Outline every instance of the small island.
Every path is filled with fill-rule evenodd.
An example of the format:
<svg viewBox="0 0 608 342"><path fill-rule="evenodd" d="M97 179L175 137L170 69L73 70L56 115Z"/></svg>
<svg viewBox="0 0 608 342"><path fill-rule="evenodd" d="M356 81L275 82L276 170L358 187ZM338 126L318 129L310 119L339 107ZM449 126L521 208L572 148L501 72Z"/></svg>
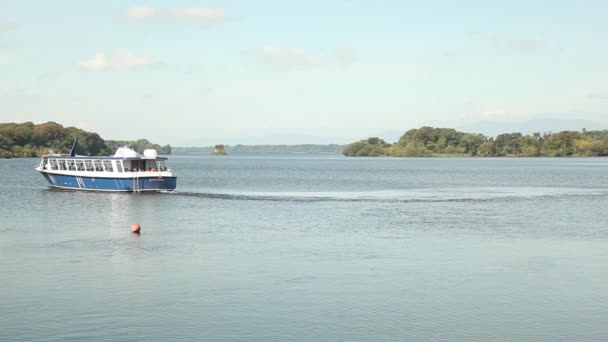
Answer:
<svg viewBox="0 0 608 342"><path fill-rule="evenodd" d="M217 144L219 145L215 145L213 151L212 150L212 155L219 156L223 156L228 155L228 154L225 149L225 145L221 144Z"/></svg>
<svg viewBox="0 0 608 342"><path fill-rule="evenodd" d="M451 128L435 128L426 126L418 129L412 129L405 132L396 143L389 143L377 137L371 137L348 145L343 151L344 156L363 156L372 157L381 156L404 157L525 157L581 157L608 156L608 130L600 130L564 131L556 133L549 132L526 135L519 133L504 133L492 138L482 134L461 132Z"/></svg>

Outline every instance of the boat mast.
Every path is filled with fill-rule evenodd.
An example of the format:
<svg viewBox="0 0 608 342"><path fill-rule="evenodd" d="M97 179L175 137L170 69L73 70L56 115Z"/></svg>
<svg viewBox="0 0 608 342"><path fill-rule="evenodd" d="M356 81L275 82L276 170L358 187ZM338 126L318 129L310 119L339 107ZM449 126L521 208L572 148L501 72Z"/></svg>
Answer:
<svg viewBox="0 0 608 342"><path fill-rule="evenodd" d="M70 156L73 157L75 156L77 144L78 140L78 138L77 136L73 143L70 153Z"/></svg>

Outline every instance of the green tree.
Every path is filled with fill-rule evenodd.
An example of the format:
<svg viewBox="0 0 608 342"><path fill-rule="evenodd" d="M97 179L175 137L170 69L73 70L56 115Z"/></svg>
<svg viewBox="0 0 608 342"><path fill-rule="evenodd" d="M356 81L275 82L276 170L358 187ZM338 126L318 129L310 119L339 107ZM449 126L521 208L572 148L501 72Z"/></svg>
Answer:
<svg viewBox="0 0 608 342"><path fill-rule="evenodd" d="M497 155L496 153L496 149L495 145L494 140L495 139L491 138L489 140L480 145L479 149L478 150L479 155L483 157L493 157Z"/></svg>
<svg viewBox="0 0 608 342"><path fill-rule="evenodd" d="M370 137L370 138L363 140L354 143L349 145L344 149L343 154L347 156L384 156L391 151L391 144L389 144L384 140L377 137Z"/></svg>
<svg viewBox="0 0 608 342"><path fill-rule="evenodd" d="M574 131L564 131L559 133L551 134L545 138L545 144L544 150L547 155L552 156L570 156L574 155L575 151L575 141L583 136L579 133Z"/></svg>
<svg viewBox="0 0 608 342"><path fill-rule="evenodd" d="M74 127L66 127L54 122L49 122L36 125L31 122L19 123L0 123L0 158L21 157L35 157L46 153L48 149L52 149L55 153L68 153L70 150L75 139L79 138L77 153L81 155L108 155L114 152L116 148L109 148L108 144L96 133L90 132ZM170 145L161 146L156 144L151 143L145 139L137 140L142 150L146 148L155 148L161 153L170 153L171 149Z"/></svg>
<svg viewBox="0 0 608 342"><path fill-rule="evenodd" d="M376 137L354 143L348 146L344 151L344 155L389 155L399 157L409 156L413 157L452 154L462 154L466 153L472 156L521 156L528 157L551 156L603 156L608 155L608 130L582 131L583 132L567 131L556 133L548 132L543 134L536 132L530 135L524 135L517 132L500 134L496 138L486 137L480 134L460 132L450 128L435 128L424 126L418 129L411 129L406 131L394 145L386 144L383 149L375 149L374 146L379 146L381 139Z"/></svg>
<svg viewBox="0 0 608 342"><path fill-rule="evenodd" d="M469 153L472 157L478 155L478 151L481 145L487 141L486 137L481 134L477 134L465 133L460 140L459 145L464 148L465 153Z"/></svg>
<svg viewBox="0 0 608 342"><path fill-rule="evenodd" d="M497 156L514 155L519 155L521 152L521 143L522 133L505 133L497 136L494 143L495 145Z"/></svg>

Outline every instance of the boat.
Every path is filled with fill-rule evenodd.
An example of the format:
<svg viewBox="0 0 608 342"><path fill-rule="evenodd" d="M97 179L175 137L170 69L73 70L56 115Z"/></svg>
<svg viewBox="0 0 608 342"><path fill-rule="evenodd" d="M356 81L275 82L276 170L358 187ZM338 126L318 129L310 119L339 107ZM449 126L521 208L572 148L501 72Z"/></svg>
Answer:
<svg viewBox="0 0 608 342"><path fill-rule="evenodd" d="M49 183L51 188L75 190L125 192L170 192L176 189L177 179L172 169L166 167L165 162L167 158L158 156L157 150L147 149L141 155L128 146L119 147L113 156L79 156L75 154L77 143L77 138L73 144L70 154L58 154L52 153L43 155L34 169L41 173Z"/></svg>

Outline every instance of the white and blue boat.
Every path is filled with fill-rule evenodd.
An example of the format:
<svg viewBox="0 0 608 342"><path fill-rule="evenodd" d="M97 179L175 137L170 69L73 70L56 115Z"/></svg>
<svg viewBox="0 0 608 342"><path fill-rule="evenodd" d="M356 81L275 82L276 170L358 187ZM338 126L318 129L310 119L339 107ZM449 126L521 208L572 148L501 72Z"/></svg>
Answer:
<svg viewBox="0 0 608 342"><path fill-rule="evenodd" d="M146 192L169 192L175 190L177 179L172 169L166 167L165 162L167 158L158 156L157 151L152 149L145 150L142 156L128 146L118 148L114 156L107 157L93 156L75 156L76 140L69 154L49 154L42 156L40 162L35 166L35 170L40 172L46 179L52 188L93 191Z"/></svg>

